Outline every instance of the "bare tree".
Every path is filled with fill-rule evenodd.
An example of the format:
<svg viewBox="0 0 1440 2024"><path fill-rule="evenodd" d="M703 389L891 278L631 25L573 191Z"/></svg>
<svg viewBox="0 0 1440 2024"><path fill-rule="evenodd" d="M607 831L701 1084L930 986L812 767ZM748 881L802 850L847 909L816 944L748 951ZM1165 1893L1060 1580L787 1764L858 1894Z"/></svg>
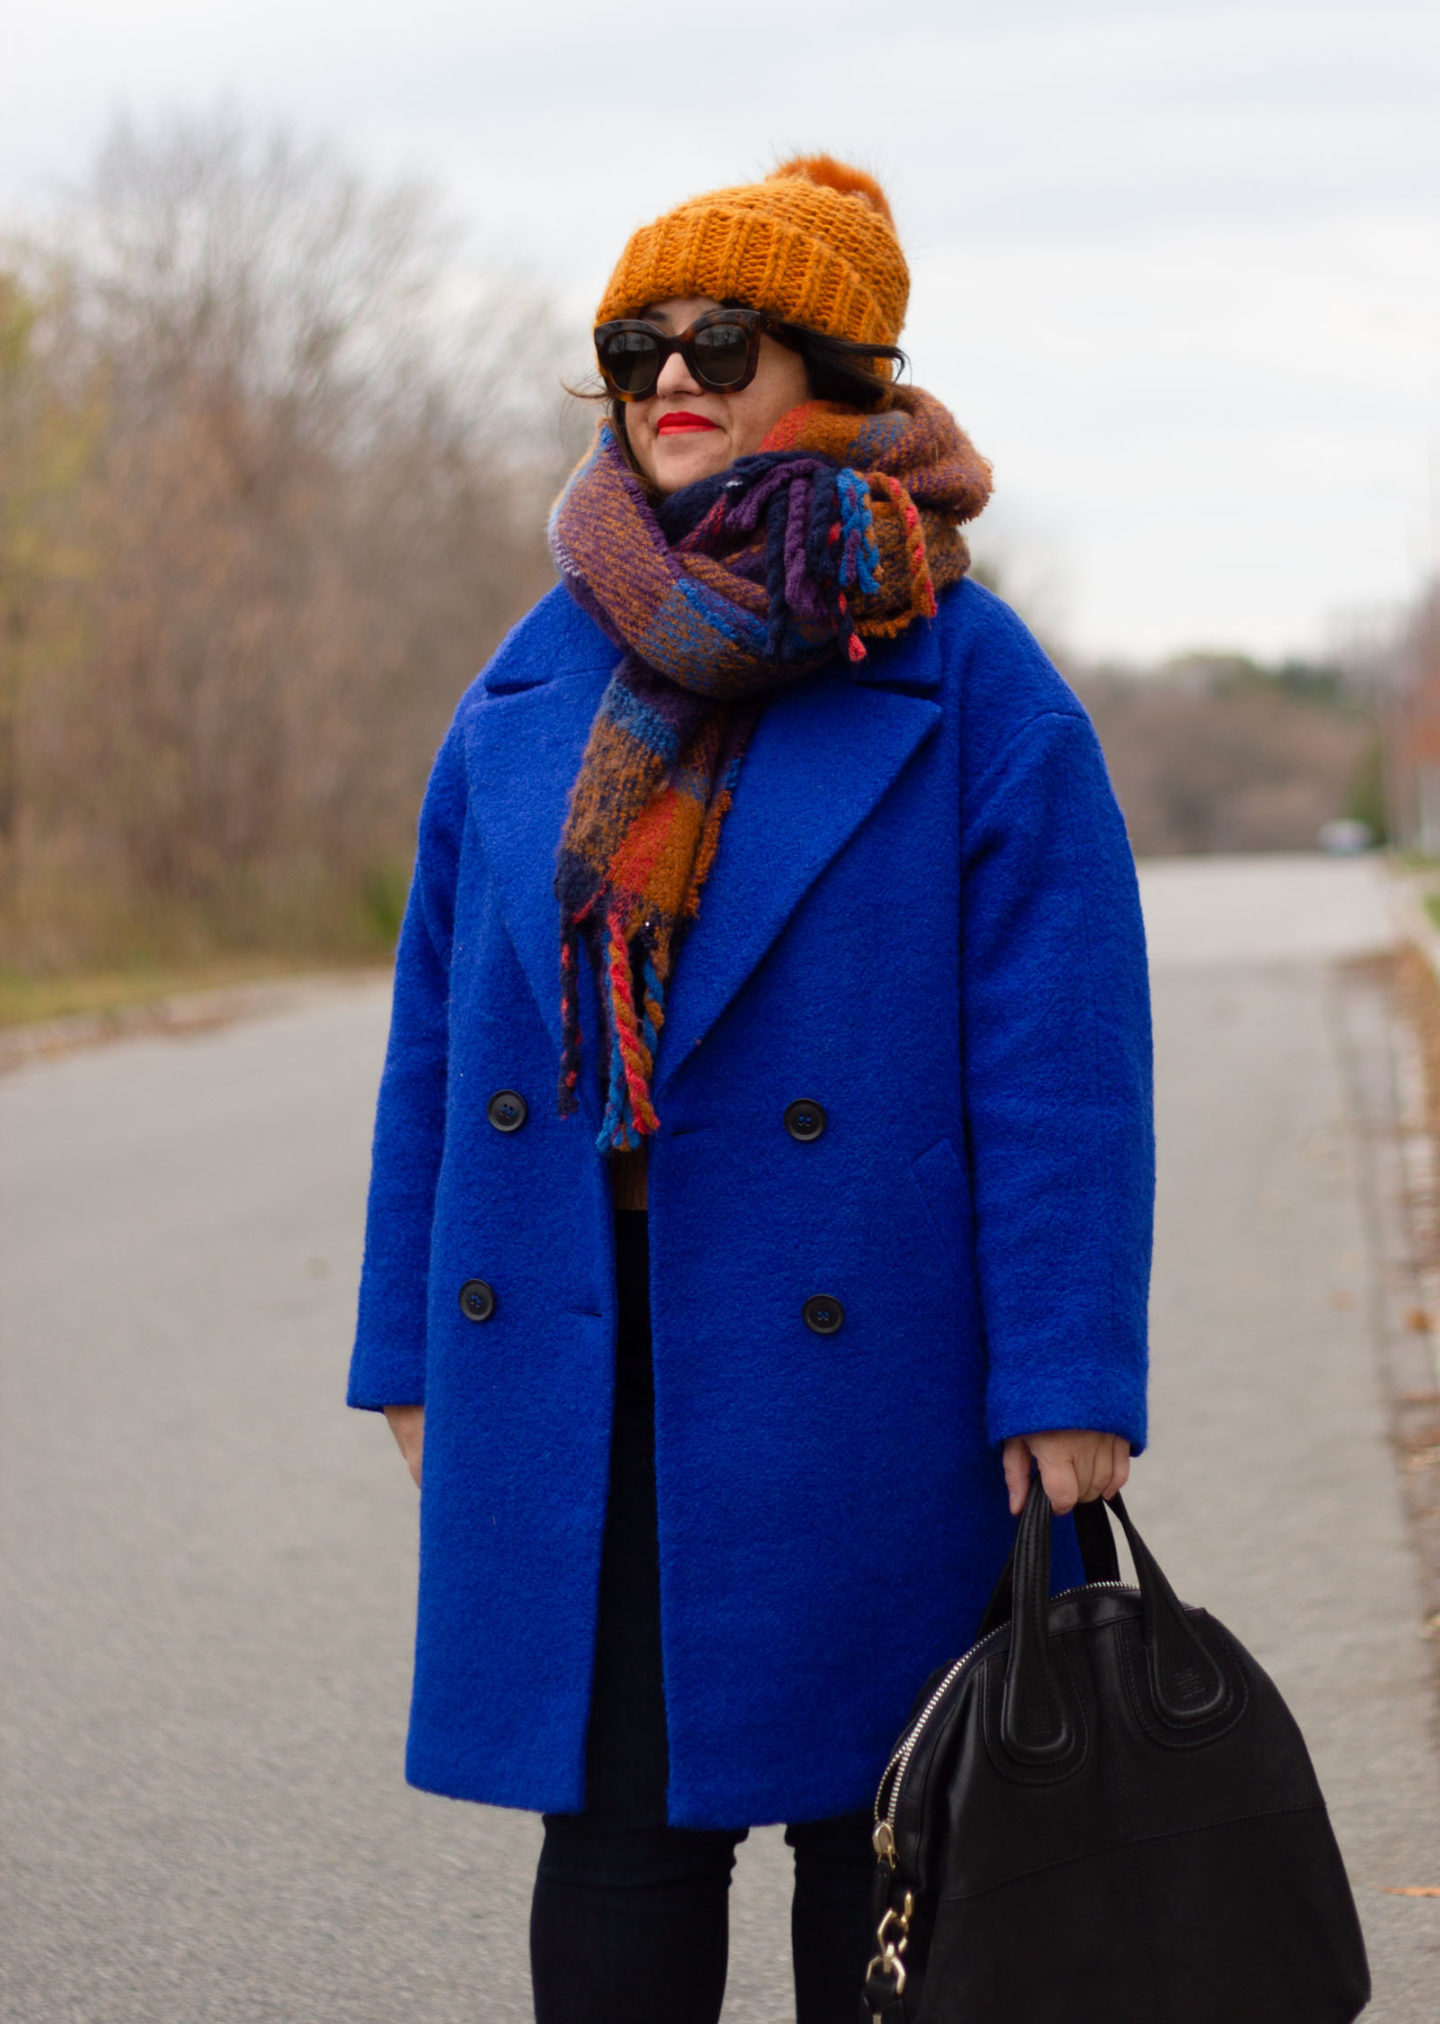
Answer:
<svg viewBox="0 0 1440 2024"><path fill-rule="evenodd" d="M75 960L111 940L356 944L393 924L420 784L456 695L505 627L550 579L543 541L544 509L562 474L557 321L545 302L510 281L468 280L454 234L419 188L374 189L328 151L224 119L114 132L66 223L64 306L51 314L49 342L100 413L58 543L71 554L70 649L27 694L31 759L14 791L32 806L30 866L10 923L35 960ZM21 411L0 380L0 428Z"/></svg>

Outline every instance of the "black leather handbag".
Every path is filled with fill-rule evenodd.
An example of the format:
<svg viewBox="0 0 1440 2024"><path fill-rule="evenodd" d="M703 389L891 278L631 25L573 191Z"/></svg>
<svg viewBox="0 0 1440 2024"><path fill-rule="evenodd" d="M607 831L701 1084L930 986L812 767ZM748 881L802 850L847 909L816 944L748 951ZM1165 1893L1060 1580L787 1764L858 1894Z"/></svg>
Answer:
<svg viewBox="0 0 1440 2024"><path fill-rule="evenodd" d="M1123 1586L1104 1503L1076 1511L1087 1584L1050 1597L1050 1502L1034 1479L1012 1553L972 1649L925 1682L876 1795L875 1947L860 2008L861 2024L1350 2024L1370 1998L1369 1970L1353 1899L1304 1740L1273 1683L1233 1635L1204 1611L1181 1605L1116 1495L1108 1507L1126 1531L1139 1587Z"/></svg>

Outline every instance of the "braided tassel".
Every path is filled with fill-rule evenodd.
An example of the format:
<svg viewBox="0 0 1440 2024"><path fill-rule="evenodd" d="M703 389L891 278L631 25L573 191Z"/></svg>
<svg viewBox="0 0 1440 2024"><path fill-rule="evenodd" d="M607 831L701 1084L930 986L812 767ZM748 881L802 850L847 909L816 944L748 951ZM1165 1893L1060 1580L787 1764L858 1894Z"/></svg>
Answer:
<svg viewBox="0 0 1440 2024"><path fill-rule="evenodd" d="M647 947L644 956L642 971L644 1021L642 1031L642 1042L645 1058L645 1073L647 1085L651 1077L659 1032L664 1020L664 982L656 965L653 951Z"/></svg>
<svg viewBox="0 0 1440 2024"><path fill-rule="evenodd" d="M929 618L936 617L938 607L926 553L924 536L919 513L908 493L900 482L888 474L877 472L872 474L873 482L878 483L890 499L901 519L905 532L907 555L909 561L913 608Z"/></svg>
<svg viewBox="0 0 1440 2024"><path fill-rule="evenodd" d="M630 1149L633 1143L627 1128L624 1112L625 1082L618 1034L612 1020L610 1032L610 1073L606 1108L597 1144L602 1153L617 1149Z"/></svg>
<svg viewBox="0 0 1440 2024"><path fill-rule="evenodd" d="M630 1128L643 1135L658 1130L658 1119L651 1103L648 1085L649 1062L640 1037L632 986L632 957L624 933L622 916L617 912L611 916L605 973L613 1039L611 1100L606 1113L606 1125L611 1131L611 1145L631 1146Z"/></svg>
<svg viewBox="0 0 1440 2024"><path fill-rule="evenodd" d="M841 582L856 587L864 594L874 594L879 588L879 552L875 537L867 480L856 472L844 468L838 475L837 486L841 507L844 544L841 571Z"/></svg>
<svg viewBox="0 0 1440 2024"><path fill-rule="evenodd" d="M562 1041L558 1107L561 1115L573 1115L578 1107L577 1091L581 1066L581 1035L579 1001L579 958L581 946L581 924L593 905L592 899L576 914L562 924L560 944Z"/></svg>

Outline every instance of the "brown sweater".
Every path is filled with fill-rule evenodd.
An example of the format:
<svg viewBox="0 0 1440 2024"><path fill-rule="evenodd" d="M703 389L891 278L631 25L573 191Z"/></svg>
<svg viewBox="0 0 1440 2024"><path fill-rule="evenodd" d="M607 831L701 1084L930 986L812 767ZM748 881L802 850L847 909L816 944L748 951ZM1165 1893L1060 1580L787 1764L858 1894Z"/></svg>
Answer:
<svg viewBox="0 0 1440 2024"><path fill-rule="evenodd" d="M610 1176L613 1206L616 1210L643 1209L647 1207L647 1171L648 1149L644 1143L634 1149L614 1152L609 1157Z"/></svg>

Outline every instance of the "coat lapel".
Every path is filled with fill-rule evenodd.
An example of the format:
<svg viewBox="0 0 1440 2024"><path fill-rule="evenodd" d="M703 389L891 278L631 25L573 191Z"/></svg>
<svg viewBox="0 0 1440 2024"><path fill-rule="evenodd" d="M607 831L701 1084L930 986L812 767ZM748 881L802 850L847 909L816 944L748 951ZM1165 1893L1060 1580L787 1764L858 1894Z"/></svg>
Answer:
<svg viewBox="0 0 1440 2024"><path fill-rule="evenodd" d="M914 689L934 689L939 677L938 652L928 630L872 657L863 682L841 670L775 695L763 711L746 756L697 916L679 945L656 1067L657 1095L740 990L811 885L860 827L942 715L938 703ZM558 1057L561 1050L558 907L553 888L556 850L572 785L611 665L564 671L530 685L489 694L468 722L467 755L474 813L499 907ZM582 979L581 1016L587 1072L581 1077L584 1108L599 1127L599 1004L592 977Z"/></svg>
<svg viewBox="0 0 1440 2024"><path fill-rule="evenodd" d="M679 945L656 1066L657 1096L743 986L810 887L871 813L919 745L936 726L942 711L932 699L861 685L843 674L777 695L763 712L746 755L697 916Z"/></svg>
<svg viewBox="0 0 1440 2024"><path fill-rule="evenodd" d="M559 674L532 687L488 696L469 721L467 756L474 814L483 845L485 870L495 890L502 915L543 1020L552 1037L558 1062L562 1043L560 1014L559 909L554 890L555 862L571 786L580 765L590 726L612 669L608 667ZM581 1105L598 1130L599 1003L593 980L582 965L580 1007L587 1072L581 1077Z"/></svg>

